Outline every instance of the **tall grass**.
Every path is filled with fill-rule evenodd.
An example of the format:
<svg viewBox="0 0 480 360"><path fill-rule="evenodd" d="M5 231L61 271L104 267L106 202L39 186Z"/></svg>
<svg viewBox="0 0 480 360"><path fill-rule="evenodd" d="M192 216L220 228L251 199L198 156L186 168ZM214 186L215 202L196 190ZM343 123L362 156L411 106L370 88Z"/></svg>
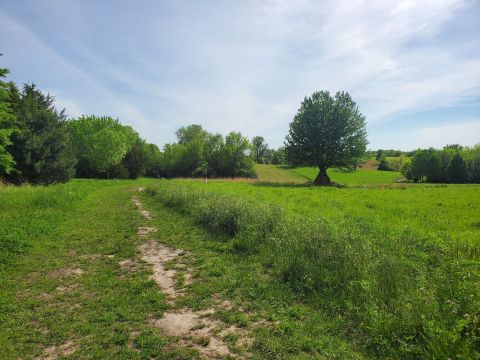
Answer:
<svg viewBox="0 0 480 360"><path fill-rule="evenodd" d="M250 253L260 256L266 267L270 269L277 280L287 284L307 301L333 316L343 319L346 334L363 345L366 352L378 357L410 359L473 358L480 356L480 273L478 244L465 242L445 242L409 228L394 232L378 223L369 224L356 217L347 217L341 222L331 220L318 214L307 216L288 214L277 204L263 203L237 195L207 191L181 182L165 181L147 189L147 193L165 205L194 218L197 223L210 231L223 241L233 241L232 250L241 256Z"/></svg>

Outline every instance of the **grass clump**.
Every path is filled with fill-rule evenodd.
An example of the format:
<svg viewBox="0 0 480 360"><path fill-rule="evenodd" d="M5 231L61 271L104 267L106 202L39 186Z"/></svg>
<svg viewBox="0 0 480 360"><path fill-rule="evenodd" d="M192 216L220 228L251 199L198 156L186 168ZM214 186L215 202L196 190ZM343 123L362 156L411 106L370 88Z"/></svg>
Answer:
<svg viewBox="0 0 480 360"><path fill-rule="evenodd" d="M241 252L248 252L255 251L280 222L282 217L279 207L274 205L270 206L258 204L254 206L249 202L236 196L223 195L218 193L201 190L192 191L190 187L176 184L172 186L166 182L162 182L157 185L146 189L147 193L162 202L165 206L173 208L182 213L193 216L197 223L212 233L225 240L235 238L233 248Z"/></svg>

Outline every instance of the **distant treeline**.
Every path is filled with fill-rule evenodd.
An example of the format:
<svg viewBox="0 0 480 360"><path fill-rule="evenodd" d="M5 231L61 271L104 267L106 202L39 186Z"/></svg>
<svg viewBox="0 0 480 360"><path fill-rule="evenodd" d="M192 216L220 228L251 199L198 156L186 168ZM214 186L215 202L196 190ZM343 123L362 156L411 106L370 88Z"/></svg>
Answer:
<svg viewBox="0 0 480 360"><path fill-rule="evenodd" d="M239 132L231 132L225 138L220 134L209 133L199 125L182 126L176 133L179 142L165 145L162 152L156 145L146 143L132 127L123 125L117 120L110 117L85 116L68 120L64 110L60 111L54 107L54 97L43 93L32 84L26 84L20 90L13 82L0 81L0 180L18 184L24 183L45 184L67 181L73 177L90 178L127 178L134 179L140 176L161 177L255 177L254 162L282 164L286 161L283 147L278 150L270 149L262 137L255 137L252 143ZM0 69L0 78L5 77L9 72L5 69Z"/></svg>
<svg viewBox="0 0 480 360"><path fill-rule="evenodd" d="M379 162L378 170L395 171L399 171L409 180L416 182L447 183L480 183L480 143L472 147L465 147L458 145L447 145L441 151L433 148L425 149L419 149L408 153L392 150L378 150L376 153L376 158Z"/></svg>
<svg viewBox="0 0 480 360"><path fill-rule="evenodd" d="M412 180L416 182L431 182L454 183L480 183L480 143L472 147L464 147L457 145L450 145L445 147L441 150L437 150L432 148L417 150L409 162L405 163L401 170L408 180Z"/></svg>

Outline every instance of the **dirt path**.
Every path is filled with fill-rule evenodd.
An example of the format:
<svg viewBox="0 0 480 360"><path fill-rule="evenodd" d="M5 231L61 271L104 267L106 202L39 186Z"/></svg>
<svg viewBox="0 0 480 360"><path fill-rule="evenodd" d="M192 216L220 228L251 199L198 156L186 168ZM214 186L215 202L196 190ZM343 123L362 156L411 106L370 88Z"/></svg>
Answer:
<svg viewBox="0 0 480 360"><path fill-rule="evenodd" d="M175 308L175 301L184 294L191 282L191 272L183 261L186 257L192 256L182 249L175 249L160 243L151 236L158 230L152 226L138 227L138 236L144 240L139 248L143 260L152 267L153 273L152 278L158 285L162 292L166 295L168 304L172 305L172 309L164 313L163 317L159 319L151 318L148 323L152 327L160 329L164 335L181 338L178 342L179 346L197 349L206 359L223 359L234 356L222 339L228 335L234 335L239 337L246 343L251 341L251 337L245 331L234 326L229 326L213 317L218 310L228 310L232 305L227 301L216 300L216 305L206 310L196 311L186 308ZM132 200L148 224L153 218L150 212L146 210L137 196L133 196ZM174 268L186 268L183 285L179 286L176 280L177 272ZM144 188L138 188L139 193Z"/></svg>

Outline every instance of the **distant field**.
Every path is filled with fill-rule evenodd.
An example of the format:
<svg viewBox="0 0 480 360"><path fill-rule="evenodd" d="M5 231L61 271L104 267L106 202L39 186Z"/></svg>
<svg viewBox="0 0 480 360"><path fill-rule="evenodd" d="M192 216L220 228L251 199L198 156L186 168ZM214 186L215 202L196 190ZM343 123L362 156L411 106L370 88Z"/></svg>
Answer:
<svg viewBox="0 0 480 360"><path fill-rule="evenodd" d="M340 184L352 186L375 184L387 184L395 182L403 177L399 172L383 171L368 169L358 169L353 172L345 172L335 169L329 169L328 173L332 181ZM318 173L318 169L309 167L304 167L300 168L296 168L288 170L299 175L310 181L313 181Z"/></svg>
<svg viewBox="0 0 480 360"><path fill-rule="evenodd" d="M394 183L398 180L404 178L399 172L385 171L378 171L374 169L358 169L352 172L345 172L335 169L329 169L328 173L332 180L339 184L352 186L378 184L389 184ZM255 167L259 181L271 182L304 183L313 181L318 173L318 169L310 167L293 168L289 168L285 166L275 165L257 164Z"/></svg>
<svg viewBox="0 0 480 360"><path fill-rule="evenodd" d="M259 181L274 182L283 182L298 183L302 183L307 180L302 176L281 165L255 164L255 170L257 173L257 177Z"/></svg>

